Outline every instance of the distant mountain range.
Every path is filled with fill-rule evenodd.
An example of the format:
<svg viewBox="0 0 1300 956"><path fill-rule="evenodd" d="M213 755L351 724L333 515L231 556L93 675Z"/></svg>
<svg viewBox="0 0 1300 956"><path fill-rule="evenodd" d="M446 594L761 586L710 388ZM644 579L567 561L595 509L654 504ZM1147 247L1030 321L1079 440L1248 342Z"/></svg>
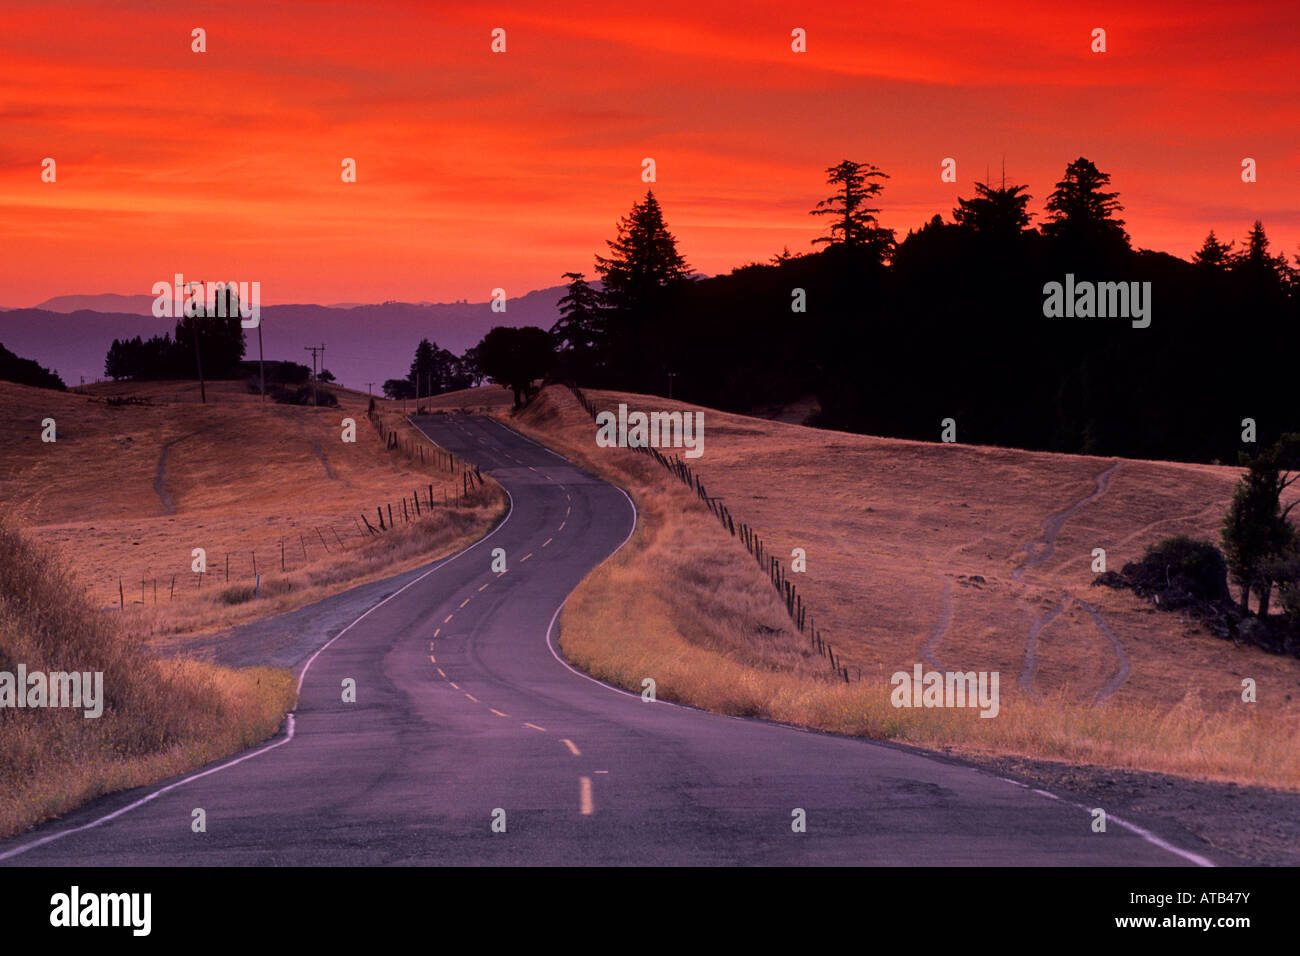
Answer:
<svg viewBox="0 0 1300 956"><path fill-rule="evenodd" d="M566 292L561 285L507 300L505 313L491 311L490 302L346 304L265 306L260 311L265 358L312 364L304 346L326 344L325 364L343 385L364 389L367 382L382 383L385 379L405 376L420 338L427 338L457 355L476 344L494 325L550 327L558 318L557 302ZM152 317L153 295L60 295L33 308L0 310L0 344L57 372L69 386L104 378L104 358L114 338L148 337L174 331L175 320ZM248 328L246 358L258 359L257 330Z"/></svg>

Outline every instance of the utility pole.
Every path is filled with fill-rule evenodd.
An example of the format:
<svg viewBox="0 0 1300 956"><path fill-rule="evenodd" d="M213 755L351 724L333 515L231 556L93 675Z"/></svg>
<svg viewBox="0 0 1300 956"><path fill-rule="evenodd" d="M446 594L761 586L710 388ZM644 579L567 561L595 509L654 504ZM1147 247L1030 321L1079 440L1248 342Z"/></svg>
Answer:
<svg viewBox="0 0 1300 956"><path fill-rule="evenodd" d="M373 382L367 382L368 394L373 397Z"/></svg>
<svg viewBox="0 0 1300 956"><path fill-rule="evenodd" d="M313 372L312 376L313 392L313 406L318 406L317 393L317 357L319 352L323 354L325 346L323 344L320 346L312 346L304 347L304 350L312 351L313 359Z"/></svg>
<svg viewBox="0 0 1300 956"><path fill-rule="evenodd" d="M677 373L669 371L671 372L667 372L668 380L668 399L672 400L673 392L673 379L676 377Z"/></svg>

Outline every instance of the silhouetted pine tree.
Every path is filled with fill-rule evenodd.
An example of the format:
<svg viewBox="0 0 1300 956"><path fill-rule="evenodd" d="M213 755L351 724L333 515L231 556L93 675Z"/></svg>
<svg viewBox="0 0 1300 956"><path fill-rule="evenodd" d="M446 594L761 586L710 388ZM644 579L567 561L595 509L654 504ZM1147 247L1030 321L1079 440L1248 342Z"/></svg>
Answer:
<svg viewBox="0 0 1300 956"><path fill-rule="evenodd" d="M644 200L634 205L630 213L619 221L617 238L606 242L612 254L608 257L596 256L596 269L603 283L600 299L604 315L604 331L611 365L625 376L629 384L644 387L657 376L657 368L663 361L662 346L650 332L651 321L665 310L676 287L681 285L689 278L689 267L677 250L676 239L667 228L661 208L651 189Z"/></svg>
<svg viewBox="0 0 1300 956"><path fill-rule="evenodd" d="M600 294L586 281L583 273L567 272L563 277L570 280L566 293L557 304L561 316L549 331L556 340L562 375L587 382L598 365L604 320Z"/></svg>
<svg viewBox="0 0 1300 956"><path fill-rule="evenodd" d="M1225 243L1218 241L1215 232L1211 229L1201 248L1193 257L1193 262L1199 265L1214 269L1224 269L1231 263L1233 242Z"/></svg>
<svg viewBox="0 0 1300 956"><path fill-rule="evenodd" d="M877 217L880 209L869 205L885 188L879 181L890 177L872 164L854 162L846 159L827 169L827 184L838 187L837 192L829 198L819 201L810 214L833 216L828 235L812 239L813 244L827 244L829 248L841 247L854 252L864 252L878 262L883 262L892 254L895 243L893 231L880 226Z"/></svg>
<svg viewBox="0 0 1300 956"><path fill-rule="evenodd" d="M976 182L975 186L976 196L970 199L958 199L958 205L953 211L954 222L981 235L997 239L1014 238L1028 228L1031 216L1026 207L1031 197L1026 191L1028 187L1024 185L1004 186L995 190L986 184Z"/></svg>
<svg viewBox="0 0 1300 956"><path fill-rule="evenodd" d="M1110 183L1110 175L1102 172L1088 159L1080 157L1067 166L1065 177L1059 182L1045 204L1048 217L1041 230L1043 234L1067 247L1071 253L1084 252L1112 252L1129 248L1130 241L1122 220L1115 217L1123 208L1118 199L1118 193L1104 190Z"/></svg>

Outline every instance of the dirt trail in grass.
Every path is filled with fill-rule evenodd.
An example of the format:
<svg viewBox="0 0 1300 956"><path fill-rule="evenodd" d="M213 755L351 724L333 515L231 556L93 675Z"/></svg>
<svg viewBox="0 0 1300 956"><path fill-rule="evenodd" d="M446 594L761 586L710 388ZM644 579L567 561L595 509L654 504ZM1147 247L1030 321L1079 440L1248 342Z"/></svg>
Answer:
<svg viewBox="0 0 1300 956"><path fill-rule="evenodd" d="M183 440L185 436L167 443L162 447L157 464L155 476L153 482L153 487L161 502L165 514L172 516L175 512L174 504L170 495L166 490L165 485L167 461L172 446Z"/></svg>
<svg viewBox="0 0 1300 956"><path fill-rule="evenodd" d="M1091 617L1102 635L1109 641L1116 658L1116 669L1097 694L1094 700L1101 702L1113 695L1125 682L1131 672L1131 665L1123 646L1109 626L1098 608L1083 601L1066 591L1062 591L1060 603L1044 617L1032 612L1033 618L1026 640L1021 672L1018 682L1028 693L1036 695L1037 645L1041 632L1073 602ZM1057 536L1066 523L1078 510L1100 498L1107 490L1112 479L1123 464L1118 460L1094 477L1095 490L1064 509L1048 516L1042 523L1042 535L1025 546L1026 557L1012 572L1012 579L1020 583L1024 570L1042 565L1053 552Z"/></svg>
<svg viewBox="0 0 1300 956"><path fill-rule="evenodd" d="M1053 553L1056 536L1064 525L1079 509L1100 497L1107 489L1112 478L1123 463L1117 460L1112 466L1099 474L1094 479L1096 487L1093 492L1061 511L1054 513L1042 522L1043 535L1025 546L1026 559L1012 571L1013 580L1019 581L1024 571L1029 568L1041 565Z"/></svg>
<svg viewBox="0 0 1300 956"><path fill-rule="evenodd" d="M315 455L320 461L328 478L332 481L337 479L324 453L321 438L315 438L313 444Z"/></svg>
<svg viewBox="0 0 1300 956"><path fill-rule="evenodd" d="M932 669L940 671L946 670L934 655L938 644L950 624L952 612L953 581L947 580L941 601L940 620L933 630L929 638L921 649L920 656Z"/></svg>
<svg viewBox="0 0 1300 956"><path fill-rule="evenodd" d="M1123 645L1110 628L1098 608L1075 598L1076 603L1091 616L1102 634L1110 641L1117 659L1116 671L1098 693L1095 700L1099 703L1112 696L1127 679L1131 671L1131 666Z"/></svg>
<svg viewBox="0 0 1300 956"><path fill-rule="evenodd" d="M1035 696L1040 696L1034 685L1037 671L1037 640L1042 631L1067 608L1072 599L1066 594L1057 606L1044 616L1034 615L1027 637L1021 673L1018 682L1025 691Z"/></svg>
<svg viewBox="0 0 1300 956"><path fill-rule="evenodd" d="M160 452L153 483L153 489L158 496L166 514L171 515L175 514L174 501L166 489L165 485L168 459L172 448L182 442L214 429L218 425L207 425L165 443Z"/></svg>

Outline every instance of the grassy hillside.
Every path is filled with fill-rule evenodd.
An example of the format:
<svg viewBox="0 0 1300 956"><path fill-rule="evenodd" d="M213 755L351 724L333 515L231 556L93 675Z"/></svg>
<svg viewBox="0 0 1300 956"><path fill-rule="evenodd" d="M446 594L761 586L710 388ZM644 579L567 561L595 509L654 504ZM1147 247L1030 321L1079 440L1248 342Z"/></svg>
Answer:
<svg viewBox="0 0 1300 956"><path fill-rule="evenodd" d="M628 488L644 512L635 543L585 581L564 612L562 646L572 659L599 675L639 690L641 677L655 676L659 694L730 713L753 713L826 729L980 752L1072 760L1290 787L1300 787L1300 662L1222 641L1182 615L1158 611L1127 592L1091 587L1093 548L1105 548L1108 568L1117 569L1160 538L1183 532L1215 540L1237 469L877 439L705 410L705 454L692 464L735 516L758 529L775 555L806 548L808 571L795 576L814 616L858 681L835 684L796 634L769 632L785 614L751 558L678 483L647 458L626 450L596 448L592 420L564 389L551 388L511 423ZM919 662L927 668L1000 671L1002 711L994 720L955 710L896 709L889 704L889 675ZM600 408L697 409L659 397L589 392ZM1259 703L1241 703L1242 677L1258 682Z"/></svg>
<svg viewBox="0 0 1300 956"><path fill-rule="evenodd" d="M164 640L183 653L188 637L281 611L456 550L482 535L505 508L504 494L490 480L465 497L459 468L434 455L395 410L380 402L378 418L404 442L391 451L366 415L368 396L339 388L337 410L263 405L239 383L208 383L208 404L199 404L196 384L160 382L95 386L78 395L0 383L0 504L0 671L104 671L105 711L99 719L66 709L0 709L0 838L106 792L141 785L191 769L272 735L295 700L291 674L268 668L235 671L151 652ZM362 513L378 528L381 505L389 528L379 535L366 531ZM206 549L207 572L193 572L193 548ZM344 417L355 419L355 443L342 441ZM418 516L411 498L418 492L422 503ZM57 441L41 441L52 426ZM255 596L254 559L261 579Z"/></svg>
<svg viewBox="0 0 1300 956"><path fill-rule="evenodd" d="M0 421L0 502L36 539L57 547L92 608L123 610L137 632L156 636L212 630L307 602L365 579L410 567L434 553L453 550L480 536L504 507L504 498L491 482L470 501L453 504L462 479L441 465L388 450L366 416L367 396L339 389L339 409L262 405L238 383L208 383L208 405L193 404L198 389L192 382L97 386L87 395L54 392L0 383L0 399L9 413ZM375 536L367 531L359 516L378 526L377 507L394 507L398 531ZM401 505L418 491L424 506L417 525L412 504L404 519ZM194 548L205 549L207 570L202 576L192 570ZM42 420L56 421L57 442L42 442ZM356 443L342 441L344 418L354 419ZM262 577L258 601L251 601L256 568ZM435 508L427 509L431 484Z"/></svg>
<svg viewBox="0 0 1300 956"><path fill-rule="evenodd" d="M53 554L26 541L10 524L0 521L0 670L15 674L20 663L31 672L100 671L103 675L103 711L101 717L84 717L84 709L0 707L0 839L107 792L144 784L192 769L225 754L251 746L274 733L294 699L294 685L289 673L265 668L234 671L189 661L160 661L147 653L139 640L113 616L97 613Z"/></svg>

